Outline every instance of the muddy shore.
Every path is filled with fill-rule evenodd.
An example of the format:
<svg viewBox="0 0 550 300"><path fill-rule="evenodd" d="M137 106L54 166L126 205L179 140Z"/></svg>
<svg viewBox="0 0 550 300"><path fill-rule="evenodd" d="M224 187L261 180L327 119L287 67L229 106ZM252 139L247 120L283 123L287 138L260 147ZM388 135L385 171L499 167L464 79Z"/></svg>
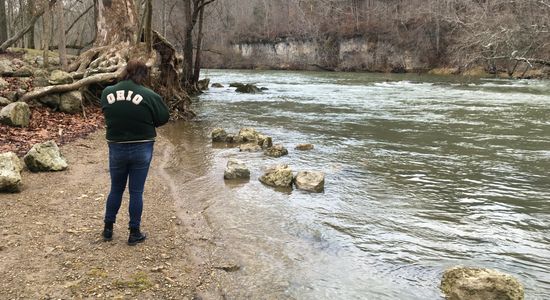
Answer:
<svg viewBox="0 0 550 300"><path fill-rule="evenodd" d="M63 172L49 173L23 173L23 192L15 194L0 194L0 299L62 299L85 298L134 299L212 299L224 298L218 279L225 276L226 271L238 268L225 260L223 251L212 242L214 234L203 219L201 203L191 203L182 211L177 211L168 176L164 169L170 162L171 144L160 135L155 145L155 153L144 195L144 208L142 228L148 235L148 239L142 244L132 247L127 245L128 197L126 192L115 228L113 241L103 242L100 235L102 229L105 198L109 191L107 146L104 140L104 130L100 130L85 138L79 139L60 148L69 163L69 169Z"/></svg>

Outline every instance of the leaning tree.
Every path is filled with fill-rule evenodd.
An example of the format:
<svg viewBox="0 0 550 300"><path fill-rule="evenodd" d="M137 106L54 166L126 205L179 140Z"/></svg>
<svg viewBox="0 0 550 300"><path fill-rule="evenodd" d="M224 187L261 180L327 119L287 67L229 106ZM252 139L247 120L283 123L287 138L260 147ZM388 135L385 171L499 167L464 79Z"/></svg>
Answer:
<svg viewBox="0 0 550 300"><path fill-rule="evenodd" d="M191 100L180 84L181 70L181 59L177 58L175 48L163 37L159 33L152 31L150 27L145 29L145 34L151 41L147 43L142 42L140 27L141 26L134 0L94 0L96 16L96 24L97 36L92 48L81 54L67 69L76 81L69 84L58 85L43 87L29 92L22 97L21 101L26 101L43 97L50 94L79 90L83 93L86 99L92 99L96 97L105 85L112 83L121 77L127 62L131 59L142 59L153 69L150 86L163 96L170 109L173 118L190 118L195 115L190 108ZM145 12L151 14L151 7Z"/></svg>

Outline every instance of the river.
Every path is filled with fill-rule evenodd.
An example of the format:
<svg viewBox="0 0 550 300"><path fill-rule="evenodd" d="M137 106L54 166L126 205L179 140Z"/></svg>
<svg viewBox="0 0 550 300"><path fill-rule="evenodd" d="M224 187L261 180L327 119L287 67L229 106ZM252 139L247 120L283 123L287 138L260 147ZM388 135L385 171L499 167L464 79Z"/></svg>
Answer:
<svg viewBox="0 0 550 300"><path fill-rule="evenodd" d="M216 237L214 243L233 254L241 267L223 287L228 298L275 299L442 299L439 284L443 271L450 266L463 265L493 268L516 276L526 287L526 299L550 299L550 82L537 80L472 79L461 77L315 72L204 70L202 74L226 88L211 88L195 100L196 121L172 124L165 132L178 151L187 153L169 172L176 182L179 206L183 211L190 200L204 204L204 214ZM222 127L233 134L243 127L253 127L289 148L289 155L281 158L266 157L261 153L240 153L237 148L213 146L208 135L214 127ZM257 180L267 165L286 162L295 170L320 170L326 173L325 191L317 194L298 190L281 191L263 185ZM246 182L224 182L223 169L231 156L245 161L251 170L251 180ZM253 83L269 89L259 94L240 94L227 86L231 82ZM299 143L313 143L313 151L298 151L293 149Z"/></svg>

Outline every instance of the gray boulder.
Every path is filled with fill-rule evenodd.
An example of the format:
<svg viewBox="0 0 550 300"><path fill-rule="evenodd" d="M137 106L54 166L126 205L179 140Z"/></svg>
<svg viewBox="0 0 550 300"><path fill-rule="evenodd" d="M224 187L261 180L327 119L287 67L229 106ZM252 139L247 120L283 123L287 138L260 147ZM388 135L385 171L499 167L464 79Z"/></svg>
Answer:
<svg viewBox="0 0 550 300"><path fill-rule="evenodd" d="M295 178L295 184L298 189L304 190L312 192L322 192L324 189L325 175L323 172L313 171L300 171Z"/></svg>
<svg viewBox="0 0 550 300"><path fill-rule="evenodd" d="M14 72L12 76L17 77L31 77L33 74L33 72L30 67L26 66L22 66L22 67L18 69Z"/></svg>
<svg viewBox="0 0 550 300"><path fill-rule="evenodd" d="M284 146L280 144L277 144L264 150L264 154L271 157L280 157L286 155L288 155L288 151Z"/></svg>
<svg viewBox="0 0 550 300"><path fill-rule="evenodd" d="M5 94L6 98L13 102L17 101L18 100L18 96L17 91L10 91L6 93Z"/></svg>
<svg viewBox="0 0 550 300"><path fill-rule="evenodd" d="M21 187L22 180L21 175L22 165L20 160L14 152L10 152L0 154L0 192L19 192Z"/></svg>
<svg viewBox="0 0 550 300"><path fill-rule="evenodd" d="M202 91L203 90L208 90L209 85L210 81L209 77L204 79L200 80L197 83L198 88Z"/></svg>
<svg viewBox="0 0 550 300"><path fill-rule="evenodd" d="M298 144L295 148L296 150L305 151L314 149L314 145L312 144Z"/></svg>
<svg viewBox="0 0 550 300"><path fill-rule="evenodd" d="M57 85L66 84L72 83L74 81L71 75L68 73L61 70L54 70L51 74L49 79L49 83L53 85Z"/></svg>
<svg viewBox="0 0 550 300"><path fill-rule="evenodd" d="M211 137L213 142L225 142L227 139L228 134L227 133L223 128L214 128L211 133Z"/></svg>
<svg viewBox="0 0 550 300"><path fill-rule="evenodd" d="M266 172L258 179L264 184L275 187L291 187L293 178L292 172L291 168L287 165L277 165L267 169Z"/></svg>
<svg viewBox="0 0 550 300"><path fill-rule="evenodd" d="M48 86L50 85L49 80L45 77L39 76L41 77L35 77L33 80L33 86L36 87L43 87Z"/></svg>
<svg viewBox="0 0 550 300"><path fill-rule="evenodd" d="M29 126L31 113L28 104L24 102L16 102L9 104L3 108L0 112L0 123L2 123L10 126L25 127Z"/></svg>
<svg viewBox="0 0 550 300"><path fill-rule="evenodd" d="M7 81L0 77L0 90L3 90L8 88L9 87L9 83Z"/></svg>
<svg viewBox="0 0 550 300"><path fill-rule="evenodd" d="M0 76L12 76L14 71L13 68L12 63L8 60L4 60L0 59Z"/></svg>
<svg viewBox="0 0 550 300"><path fill-rule="evenodd" d="M3 97L0 97L0 106L4 106L8 105L12 103L13 102L8 99Z"/></svg>
<svg viewBox="0 0 550 300"><path fill-rule="evenodd" d="M233 158L231 158L228 162L226 168L224 172L224 179L249 179L250 177L250 171L243 162Z"/></svg>
<svg viewBox="0 0 550 300"><path fill-rule="evenodd" d="M78 91L71 91L73 92L64 93L60 95L60 99L59 108L61 112L64 112L72 114L81 112L82 110L82 94Z"/></svg>
<svg viewBox="0 0 550 300"><path fill-rule="evenodd" d="M43 143L34 145L24 157L24 161L28 169L33 172L54 171L60 171L65 170L68 166L67 162L61 154L57 145L54 141L48 141Z"/></svg>
<svg viewBox="0 0 550 300"><path fill-rule="evenodd" d="M254 143L246 143L248 144L243 144L239 145L239 151L244 152L258 152L262 150L262 148L258 145Z"/></svg>
<svg viewBox="0 0 550 300"><path fill-rule="evenodd" d="M235 82L233 82L229 84L229 87L238 87L236 88L244 86L246 84Z"/></svg>
<svg viewBox="0 0 550 300"><path fill-rule="evenodd" d="M262 91L261 89L256 86L252 84L243 84L245 85L238 86L236 90L236 92L243 93L261 93Z"/></svg>
<svg viewBox="0 0 550 300"><path fill-rule="evenodd" d="M39 102L44 104L49 107L54 109L58 109L60 105L60 98L59 94L51 94L38 99Z"/></svg>
<svg viewBox="0 0 550 300"><path fill-rule="evenodd" d="M211 87L218 88L223 88L224 86L222 84L218 83L215 83L211 84Z"/></svg>
<svg viewBox="0 0 550 300"><path fill-rule="evenodd" d="M524 300L524 289L521 283L516 279L509 275L494 270L481 268L457 266L449 269L444 272L441 283L441 289L449 300Z"/></svg>

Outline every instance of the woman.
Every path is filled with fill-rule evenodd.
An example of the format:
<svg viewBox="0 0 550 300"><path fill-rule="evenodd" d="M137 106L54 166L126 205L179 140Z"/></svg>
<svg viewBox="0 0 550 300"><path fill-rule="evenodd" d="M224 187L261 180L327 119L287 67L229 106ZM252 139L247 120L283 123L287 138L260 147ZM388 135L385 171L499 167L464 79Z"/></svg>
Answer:
<svg viewBox="0 0 550 300"><path fill-rule="evenodd" d="M127 182L130 196L129 205L129 231L128 245L133 245L142 242L146 239L146 235L140 231L140 227L143 204L142 196L147 175L152 157L156 128L168 122L169 118L169 111L162 98L151 90L143 86L149 80L149 69L142 61L133 60L128 62L123 80L116 84L104 89L101 99L102 108L106 124L106 136L109 148L109 168L111 180L111 189L106 202L103 237L107 241L112 240L113 228Z"/></svg>

